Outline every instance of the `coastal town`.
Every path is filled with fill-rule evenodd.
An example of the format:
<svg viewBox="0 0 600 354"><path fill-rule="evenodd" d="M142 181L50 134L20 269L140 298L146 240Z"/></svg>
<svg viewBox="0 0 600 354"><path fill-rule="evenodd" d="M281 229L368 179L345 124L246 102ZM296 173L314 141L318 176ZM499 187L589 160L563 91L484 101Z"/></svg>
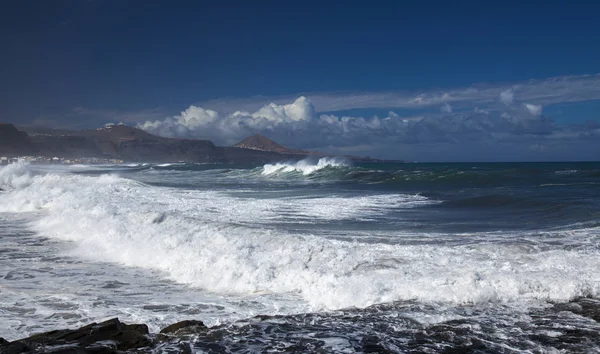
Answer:
<svg viewBox="0 0 600 354"><path fill-rule="evenodd" d="M5 165L16 162L21 161L33 164L64 164L68 165L81 164L121 164L125 162L121 159L87 157L73 158L52 157L40 156L24 156L12 157L0 156L0 165Z"/></svg>

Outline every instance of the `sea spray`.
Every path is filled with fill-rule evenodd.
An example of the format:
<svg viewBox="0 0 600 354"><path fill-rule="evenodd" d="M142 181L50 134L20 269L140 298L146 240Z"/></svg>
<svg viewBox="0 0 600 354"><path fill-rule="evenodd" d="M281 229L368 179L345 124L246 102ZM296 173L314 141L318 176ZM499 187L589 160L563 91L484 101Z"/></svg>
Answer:
<svg viewBox="0 0 600 354"><path fill-rule="evenodd" d="M278 173L299 172L305 175L309 175L317 171L327 168L346 167L350 166L350 163L346 160L342 158L322 157L315 163L314 159L305 159L295 162L268 164L264 165L262 174L266 175L270 175Z"/></svg>
<svg viewBox="0 0 600 354"><path fill-rule="evenodd" d="M600 278L596 271L600 265L598 250L547 249L543 247L516 248L509 244L456 246L350 242L331 239L316 235L300 235L290 231L274 230L250 225L252 219L275 217L268 203L248 204L222 193L190 191L154 187L111 175L94 177L48 173L37 177L31 183L0 197L0 205L10 211L31 211L33 206L46 212L32 226L43 237L72 242L71 255L84 259L116 263L161 271L169 279L222 294L276 294L297 296L301 309L307 302L313 310L335 309L351 306L362 307L378 303L415 299L419 301L455 304L541 300L567 300L577 296L598 295ZM318 210L324 201L319 198L301 199L305 207L294 210L299 200L277 200L278 209L339 220L347 219L333 213L323 214ZM386 195L383 203L378 203L376 196L346 198L346 202L365 212L399 207L390 202L399 196ZM426 198L405 196L403 200L412 203ZM408 234L398 231L395 236L400 239Z"/></svg>
<svg viewBox="0 0 600 354"><path fill-rule="evenodd" d="M597 348L599 290L600 187L597 164L358 164L351 166L328 166L307 175L297 170L264 175L264 166L171 165L66 167L62 166L8 166L0 168L3 184L0 203L0 336L12 340L34 332L79 326L113 317L129 323L148 323L151 333L180 320L199 319L211 326L222 325L205 333L192 350L210 350L203 346L221 345L231 351L259 351L266 346L307 351L358 352L376 348L408 353L425 346L433 352L465 349L463 343L475 343L482 351L549 352L594 352Z"/></svg>

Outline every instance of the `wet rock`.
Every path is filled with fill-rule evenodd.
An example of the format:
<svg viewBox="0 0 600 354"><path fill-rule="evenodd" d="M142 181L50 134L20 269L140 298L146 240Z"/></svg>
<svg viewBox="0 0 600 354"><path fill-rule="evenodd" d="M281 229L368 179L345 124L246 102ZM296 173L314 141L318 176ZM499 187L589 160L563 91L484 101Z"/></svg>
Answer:
<svg viewBox="0 0 600 354"><path fill-rule="evenodd" d="M555 304L554 308L559 311L567 311L586 317L590 318L596 321L596 322L600 322L600 301L596 299L588 298L580 298L567 303L563 303Z"/></svg>
<svg viewBox="0 0 600 354"><path fill-rule="evenodd" d="M0 343L0 354L15 354L27 352L31 350L31 348L24 343L20 341L9 342L5 341L5 343Z"/></svg>
<svg viewBox="0 0 600 354"><path fill-rule="evenodd" d="M75 330L57 330L41 333L13 342L0 343L0 354L8 354L32 351L39 353L51 353L55 354L64 353L114 353L118 351L126 351L151 346L153 343L149 336L148 327L144 324L124 324L115 318L104 322L90 324Z"/></svg>
<svg viewBox="0 0 600 354"><path fill-rule="evenodd" d="M579 304L582 308L581 314L586 317L590 318L596 321L596 322L600 322L600 301L596 299L582 299L579 303Z"/></svg>
<svg viewBox="0 0 600 354"><path fill-rule="evenodd" d="M178 347L178 351L179 350L181 354L192 354L192 351L189 344L187 343L180 343Z"/></svg>
<svg viewBox="0 0 600 354"><path fill-rule="evenodd" d="M178 335L185 334L192 334L204 331L208 329L202 321L192 320L183 320L185 321L178 322L162 329L160 332L162 334L174 334Z"/></svg>
<svg viewBox="0 0 600 354"><path fill-rule="evenodd" d="M362 351L365 353L392 353L392 351L388 349L381 345L379 340L377 337L373 336L368 336L364 338L363 338L361 342L362 346Z"/></svg>

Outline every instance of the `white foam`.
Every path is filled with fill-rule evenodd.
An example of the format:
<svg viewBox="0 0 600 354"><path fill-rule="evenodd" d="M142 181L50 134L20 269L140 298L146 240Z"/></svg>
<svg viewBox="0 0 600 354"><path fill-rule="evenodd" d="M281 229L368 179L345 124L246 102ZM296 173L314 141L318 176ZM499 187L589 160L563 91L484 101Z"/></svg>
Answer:
<svg viewBox="0 0 600 354"><path fill-rule="evenodd" d="M48 174L34 177L27 183L16 183L17 189L0 195L0 210L17 211L43 210L44 214L32 227L44 237L72 242L72 254L83 259L111 262L161 271L175 281L222 294L262 294L271 301L279 295L298 297L297 308L317 310L355 306L362 307L375 303L415 299L427 302L458 304L471 303L565 300L578 296L600 295L600 255L597 249L551 249L533 246L519 247L513 245L487 244L459 246L380 244L338 241L317 236L300 235L262 227L261 216L272 217L281 213L280 209L270 210L266 201L239 205L240 200L217 192L186 191L148 186L114 176L87 177L76 175ZM308 198L291 200L286 204L278 199L275 206L311 205L299 211L331 219L329 212L315 211L314 206L324 202L327 198L314 198L314 205ZM369 199L348 197L346 201L380 211L390 205L389 195ZM14 181L28 172L15 169ZM330 205L343 204L333 198ZM408 202L416 201L407 195Z"/></svg>
<svg viewBox="0 0 600 354"><path fill-rule="evenodd" d="M0 167L0 188L6 190L11 190L17 188L22 188L29 184L32 178L31 171L26 167L28 166L24 161L20 161L15 163L12 163L6 166Z"/></svg>
<svg viewBox="0 0 600 354"><path fill-rule="evenodd" d="M315 164L315 160L307 159L301 160L297 162L293 162L270 164L264 165L262 175L271 175L279 173L299 172L305 175L309 175L319 170L329 167L342 167L349 166L349 163L344 159L328 157L322 157Z"/></svg>
<svg viewBox="0 0 600 354"><path fill-rule="evenodd" d="M574 174L579 172L579 170L558 170L560 171L555 171L555 174Z"/></svg>

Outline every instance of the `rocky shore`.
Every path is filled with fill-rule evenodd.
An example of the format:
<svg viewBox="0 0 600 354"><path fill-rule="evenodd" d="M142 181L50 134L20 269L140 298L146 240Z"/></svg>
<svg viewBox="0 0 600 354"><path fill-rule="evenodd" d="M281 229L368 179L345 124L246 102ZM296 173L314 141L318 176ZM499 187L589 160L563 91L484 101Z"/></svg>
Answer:
<svg viewBox="0 0 600 354"><path fill-rule="evenodd" d="M124 324L117 317L100 323L93 323L74 330L67 329L51 331L33 335L29 337L9 342L0 337L0 353L5 354L30 353L53 353L57 354L78 353L93 353L148 352L162 344L169 343L173 352L192 353L189 345L180 341L198 333L206 331L207 327L200 321L187 320L173 324L163 329L157 334L150 334L147 324Z"/></svg>
<svg viewBox="0 0 600 354"><path fill-rule="evenodd" d="M190 353L198 351L209 353L248 352L291 352L298 353L317 352L322 353L339 352L331 343L346 343L343 352L384 353L406 352L413 353L489 353L512 352L506 349L506 337L497 333L512 332L514 336L510 343L511 347L530 352L591 352L596 352L600 345L600 299L581 298L565 303L556 303L547 308L532 310L529 314L531 322L482 322L472 318L455 319L430 325L424 325L402 315L403 310L424 306L412 303L375 305L365 309L350 309L324 313L313 313L285 316L259 316L234 323L209 328L197 320L182 321L163 328L159 333L150 333L146 324L126 324L115 318L99 323L93 323L77 329L54 330L10 342L0 338L0 354L34 353L73 354L96 353Z"/></svg>

